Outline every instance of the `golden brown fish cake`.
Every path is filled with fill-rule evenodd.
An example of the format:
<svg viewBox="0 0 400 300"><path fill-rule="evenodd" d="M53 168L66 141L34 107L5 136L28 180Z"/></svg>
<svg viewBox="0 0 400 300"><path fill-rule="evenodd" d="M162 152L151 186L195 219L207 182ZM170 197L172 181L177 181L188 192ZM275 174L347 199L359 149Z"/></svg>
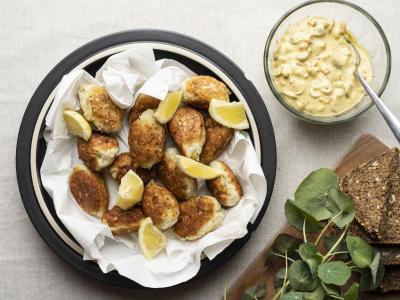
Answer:
<svg viewBox="0 0 400 300"><path fill-rule="evenodd" d="M207 187L211 194L218 199L218 200L222 205L230 207L235 206L241 199L243 195L242 189L240 184L238 180L235 176L233 172L225 163L221 161L216 160L212 162L211 161L210 166L223 172L223 175L210 180L206 180Z"/></svg>
<svg viewBox="0 0 400 300"><path fill-rule="evenodd" d="M184 201L179 203L179 208L180 214L177 222L173 228L174 232L181 238L187 240L195 240L200 238L219 227L224 217L225 213L217 199L211 196L199 196L186 201Z"/></svg>
<svg viewBox="0 0 400 300"><path fill-rule="evenodd" d="M129 124L130 124L138 119L140 115L141 114L148 109L152 109L156 110L159 106L160 100L154 97L144 94L140 94L136 100L128 115L128 120Z"/></svg>
<svg viewBox="0 0 400 300"><path fill-rule="evenodd" d="M138 167L133 158L131 157L129 152L125 152L117 156L113 163L110 167L110 172L112 177L120 183L122 177L130 170L135 171L138 176L142 179L144 186L152 179L156 178L156 167L152 167L151 169L147 169Z"/></svg>
<svg viewBox="0 0 400 300"><path fill-rule="evenodd" d="M92 171L84 165L80 164L75 166L72 171L69 177L69 187L76 201L81 208L87 213L97 217L101 218L104 212L107 210L109 201L109 194L107 186L103 178L98 174Z"/></svg>
<svg viewBox="0 0 400 300"><path fill-rule="evenodd" d="M78 138L77 143L78 154L80 159L93 171L99 171L104 168L112 164L119 150L119 145L118 141L114 138L103 134L93 133L88 142L81 138Z"/></svg>
<svg viewBox="0 0 400 300"><path fill-rule="evenodd" d="M211 116L207 115L205 119L206 140L200 155L200 161L207 164L214 160L226 149L230 142L232 138L234 133L233 129L222 125L213 120Z"/></svg>
<svg viewBox="0 0 400 300"><path fill-rule="evenodd" d="M148 184L151 180L156 178L157 174L157 168L158 167L154 166L153 167L149 169L143 168L140 167L135 170L136 174L142 179L144 185Z"/></svg>
<svg viewBox="0 0 400 300"><path fill-rule="evenodd" d="M169 123L169 128L171 136L173 139L181 154L187 157L194 159L198 161L206 138L205 130L204 121L202 114L198 111L192 108L188 107L182 107L177 110L175 114Z"/></svg>
<svg viewBox="0 0 400 300"><path fill-rule="evenodd" d="M176 156L180 152L175 148L167 148L163 161L159 164L158 169L158 174L160 179L167 189L173 193L177 198L186 200L196 196L198 186L197 184L197 180L185 174L179 166L177 162Z"/></svg>
<svg viewBox="0 0 400 300"><path fill-rule="evenodd" d="M174 195L162 185L157 183L152 179L146 186L144 190L142 202L142 206L144 213L147 217L151 217L154 224L159 228L163 230L173 226L177 222L179 214L179 208L178 203Z"/></svg>
<svg viewBox="0 0 400 300"><path fill-rule="evenodd" d="M210 102L213 99L224 100L229 101L229 96L230 92L226 85L222 82L212 77L208 76L196 76L186 80L183 85L183 89L182 100L187 104L199 109L208 110Z"/></svg>
<svg viewBox="0 0 400 300"><path fill-rule="evenodd" d="M154 110L149 109L142 113L139 118L131 124L129 132L128 141L130 149L130 153L139 167L149 169L162 160L165 152L166 143L165 130L163 126L157 122L154 116Z"/></svg>
<svg viewBox="0 0 400 300"><path fill-rule="evenodd" d="M80 106L86 120L92 122L98 130L107 133L115 133L121 130L124 111L114 103L107 93L105 87L94 84L84 84L79 87L78 93L78 97L80 101Z"/></svg>
<svg viewBox="0 0 400 300"><path fill-rule="evenodd" d="M133 160L129 152L125 152L118 155L110 167L110 172L112 177L119 182L124 175L130 170L134 170L133 165Z"/></svg>
<svg viewBox="0 0 400 300"><path fill-rule="evenodd" d="M125 211L117 206L115 206L110 210L106 211L103 215L102 219L102 223L107 224L111 230L114 235L119 236L137 232L140 226L141 221L145 219L142 209L139 207L134 207Z"/></svg>

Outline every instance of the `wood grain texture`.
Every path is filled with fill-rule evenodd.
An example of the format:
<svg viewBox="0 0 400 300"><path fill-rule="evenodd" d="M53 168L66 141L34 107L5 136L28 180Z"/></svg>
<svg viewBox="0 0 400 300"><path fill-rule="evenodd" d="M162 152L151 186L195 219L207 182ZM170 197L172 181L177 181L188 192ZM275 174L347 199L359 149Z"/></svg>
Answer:
<svg viewBox="0 0 400 300"><path fill-rule="evenodd" d="M260 282L265 282L267 286L267 295L265 299L272 299L275 292L273 285L274 279L274 275L282 266L282 260L270 255L273 242L275 238L278 234L285 233L290 234L298 238L302 238L302 234L287 224L285 224L272 240L239 277L228 291L227 296L227 300L239 300L241 294L249 287ZM370 160L389 149L386 145L373 136L368 134L364 134L355 142L334 167L335 172L341 177L362 163ZM384 295L371 294L367 295L363 295L361 299L373 300L390 300L399 299L399 295Z"/></svg>

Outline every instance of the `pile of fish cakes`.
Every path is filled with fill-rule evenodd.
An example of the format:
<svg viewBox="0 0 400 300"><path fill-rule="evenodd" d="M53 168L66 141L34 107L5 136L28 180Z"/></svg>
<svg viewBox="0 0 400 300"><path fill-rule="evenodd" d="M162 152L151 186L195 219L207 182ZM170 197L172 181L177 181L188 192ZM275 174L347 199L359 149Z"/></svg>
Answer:
<svg viewBox="0 0 400 300"><path fill-rule="evenodd" d="M150 217L154 225L161 230L172 228L174 233L183 240L197 240L218 227L222 222L227 208L235 206L242 198L243 192L239 181L229 166L224 162L217 159L230 143L234 133L234 129L226 127L215 121L207 112L212 99L229 101L230 91L224 83L210 76L196 76L186 80L183 84L181 94L182 103L167 124L160 124L154 116L161 101L153 97L143 94L138 95L134 104L128 113L129 133L128 140L129 152L120 153L118 140L112 136L121 130L125 112L114 103L103 86L92 84L81 85L77 91L83 116L95 130L88 141L78 137L77 146L79 157L84 163L74 166L69 178L69 187L78 205L88 214L100 218L103 223L108 225L114 235L124 235L137 232L141 223L146 217ZM118 183L131 170L137 174L143 182L144 188L140 201L132 207L126 208L115 206L109 210L109 193L103 174L108 171ZM198 179L191 177L184 172L178 162L179 155L193 159L218 170L220 176L206 181L207 188L211 195L198 195ZM166 141L168 133L176 147L166 148Z"/></svg>

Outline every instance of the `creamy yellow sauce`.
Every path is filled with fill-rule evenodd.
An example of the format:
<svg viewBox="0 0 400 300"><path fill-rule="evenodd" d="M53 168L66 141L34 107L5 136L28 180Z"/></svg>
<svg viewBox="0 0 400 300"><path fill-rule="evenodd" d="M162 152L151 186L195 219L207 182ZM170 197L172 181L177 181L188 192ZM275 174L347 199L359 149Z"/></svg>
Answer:
<svg viewBox="0 0 400 300"><path fill-rule="evenodd" d="M320 17L309 17L291 26L278 42L272 59L272 75L275 86L289 105L300 111L319 116L330 116L339 114L351 108L359 102L364 95L364 89L354 76L356 58L354 51L347 42L346 37L360 51L361 61L358 72L370 83L372 78L372 71L369 56L365 49L361 46L347 29L346 24L342 22L337 22Z"/></svg>

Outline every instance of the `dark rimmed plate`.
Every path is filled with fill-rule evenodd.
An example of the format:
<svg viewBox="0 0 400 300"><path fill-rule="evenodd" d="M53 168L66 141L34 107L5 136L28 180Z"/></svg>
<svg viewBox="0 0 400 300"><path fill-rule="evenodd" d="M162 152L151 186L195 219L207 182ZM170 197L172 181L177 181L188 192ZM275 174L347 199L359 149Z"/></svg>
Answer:
<svg viewBox="0 0 400 300"><path fill-rule="evenodd" d="M212 271L230 259L248 240L259 224L268 206L274 185L276 169L276 149L274 132L268 112L261 97L253 85L245 76L238 66L220 52L205 44L192 38L172 32L156 30L132 30L106 36L86 44L63 59L43 80L32 97L25 112L19 131L16 153L16 163L18 184L23 203L31 221L40 235L53 250L68 262L83 272L93 277L114 285L132 288L141 288L142 286L120 275L115 271L105 274L100 269L96 263L82 260L82 250L58 218L55 212L52 200L43 187L40 178L40 169L46 149L46 144L43 137L44 119L53 100L55 90L62 77L74 69L84 68L93 75L102 65L109 56L124 50L141 45L153 47L157 59L166 58L174 59L184 64L198 74L206 74L219 78L227 84L233 93L233 98L247 103L247 112L251 127L249 131L267 181L268 187L267 195L262 207L254 223L248 225L248 234L243 238L236 240L213 260L203 259L198 273L192 280Z"/></svg>

